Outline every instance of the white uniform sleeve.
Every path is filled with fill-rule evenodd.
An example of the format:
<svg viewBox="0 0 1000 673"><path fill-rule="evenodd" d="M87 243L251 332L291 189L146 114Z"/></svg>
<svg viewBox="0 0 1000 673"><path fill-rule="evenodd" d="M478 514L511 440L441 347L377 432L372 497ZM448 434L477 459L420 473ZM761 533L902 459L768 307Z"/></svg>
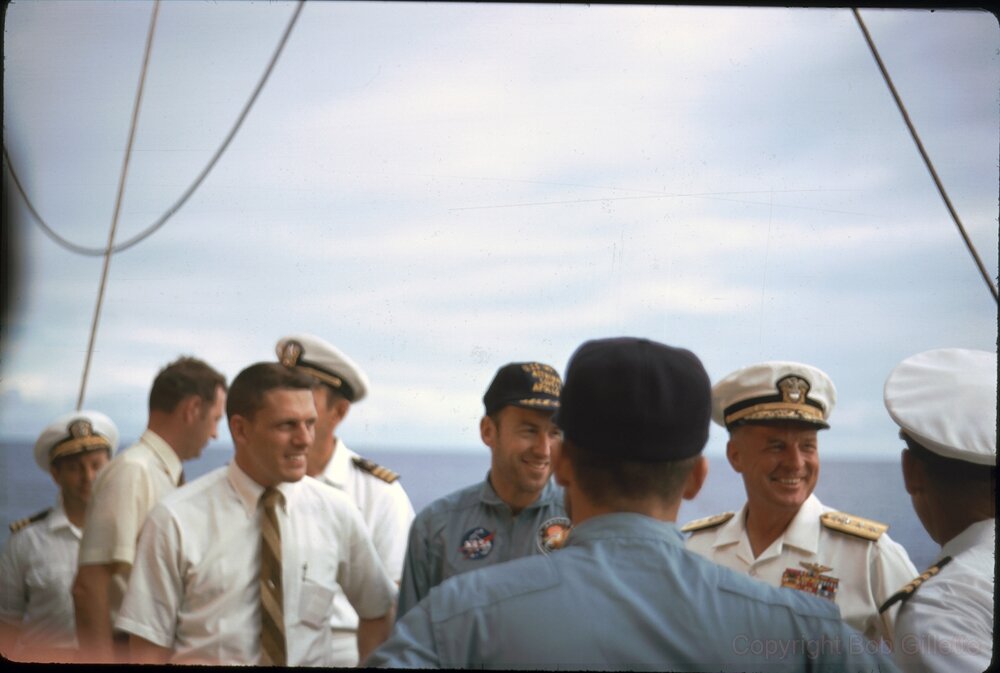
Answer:
<svg viewBox="0 0 1000 673"><path fill-rule="evenodd" d="M880 606L896 592L916 577L918 572L910 560L904 548L884 534L873 547L872 566L870 570L873 584L872 588L876 606ZM899 610L898 606L894 606L879 616L880 622L878 626L883 636L894 643L895 621Z"/></svg>
<svg viewBox="0 0 1000 673"><path fill-rule="evenodd" d="M183 590L183 570L179 565L179 530L169 511L161 505L153 508L140 535L135 561L129 580L128 587L115 625L117 629L134 634L162 647L173 648L175 639L175 628Z"/></svg>
<svg viewBox="0 0 1000 673"><path fill-rule="evenodd" d="M24 536L13 534L7 541L0 556L0 618L3 622L16 625L20 623L24 615L27 605L27 590L25 582L25 570L20 561L20 546Z"/></svg>
<svg viewBox="0 0 1000 673"><path fill-rule="evenodd" d="M392 580L398 583L401 579L409 529L414 518L414 512L411 502L398 480L383 490L385 497L375 499L371 507L365 513L366 521L375 547L384 565Z"/></svg>
<svg viewBox="0 0 1000 673"><path fill-rule="evenodd" d="M352 607L361 619L373 619L381 617L389 612L396 598L396 585L387 572L373 544L365 523L358 509L352 506L343 508L343 519L346 556L340 560L337 579Z"/></svg>

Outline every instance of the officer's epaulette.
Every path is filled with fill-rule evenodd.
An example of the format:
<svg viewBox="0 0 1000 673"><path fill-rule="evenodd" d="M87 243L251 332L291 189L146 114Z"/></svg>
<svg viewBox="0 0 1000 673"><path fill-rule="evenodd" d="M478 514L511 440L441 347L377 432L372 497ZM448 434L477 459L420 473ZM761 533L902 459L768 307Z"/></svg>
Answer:
<svg viewBox="0 0 1000 673"><path fill-rule="evenodd" d="M910 582L883 603L878 610L880 614L884 612L898 602L904 602L909 599L922 584L932 577L940 572L953 558L948 556L942 559L919 575L919 576Z"/></svg>
<svg viewBox="0 0 1000 673"><path fill-rule="evenodd" d="M389 469L379 465L370 460L358 456L353 458L353 464L360 469L371 474L376 477L388 483L393 483L399 478L398 474Z"/></svg>
<svg viewBox="0 0 1000 673"><path fill-rule="evenodd" d="M840 512L825 512L820 518L822 524L827 528L873 541L878 540L881 536L888 529L888 525L875 521Z"/></svg>
<svg viewBox="0 0 1000 673"><path fill-rule="evenodd" d="M681 527L681 531L686 533L703 530L718 526L725 523L735 516L735 512L727 512L702 518L691 521Z"/></svg>
<svg viewBox="0 0 1000 673"><path fill-rule="evenodd" d="M30 516L11 523L9 527L11 533L17 532L23 529L29 525L43 520L51 513L52 509L50 508Z"/></svg>

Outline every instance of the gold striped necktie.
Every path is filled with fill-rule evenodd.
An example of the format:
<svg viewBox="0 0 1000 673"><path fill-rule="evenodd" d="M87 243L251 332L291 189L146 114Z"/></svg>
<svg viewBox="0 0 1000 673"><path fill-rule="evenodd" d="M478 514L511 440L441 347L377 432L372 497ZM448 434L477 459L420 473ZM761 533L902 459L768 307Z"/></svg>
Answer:
<svg viewBox="0 0 1000 673"><path fill-rule="evenodd" d="M261 567L260 578L261 616L261 665L287 666L287 654L283 614L283 600L281 546L280 529L277 514L277 507L283 503L284 497L276 488L267 487L261 497L263 512L261 519Z"/></svg>

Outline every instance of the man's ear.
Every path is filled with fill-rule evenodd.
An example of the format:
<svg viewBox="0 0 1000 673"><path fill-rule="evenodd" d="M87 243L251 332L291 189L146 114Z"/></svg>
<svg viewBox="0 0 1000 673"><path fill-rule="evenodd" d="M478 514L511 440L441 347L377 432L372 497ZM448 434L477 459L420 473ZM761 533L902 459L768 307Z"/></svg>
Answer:
<svg viewBox="0 0 1000 673"><path fill-rule="evenodd" d="M699 456L697 461L685 479L682 495L685 500L692 500L700 491L707 477L709 467L707 459L703 456Z"/></svg>
<svg viewBox="0 0 1000 673"><path fill-rule="evenodd" d="M738 473L742 473L741 455L739 450L738 443L733 438L731 434L726 446L726 457L733 470Z"/></svg>
<svg viewBox="0 0 1000 673"><path fill-rule="evenodd" d="M182 399L178 405L180 409L182 417L185 423L192 424L201 418L202 412L202 399L197 395L192 394Z"/></svg>
<svg viewBox="0 0 1000 673"><path fill-rule="evenodd" d="M336 426L346 418L351 407L351 403L345 398L339 397L334 404L337 416Z"/></svg>
<svg viewBox="0 0 1000 673"><path fill-rule="evenodd" d="M923 493L927 487L928 477L925 465L913 455L909 449L903 449L901 456L901 463L904 485L908 494L915 495Z"/></svg>
<svg viewBox="0 0 1000 673"><path fill-rule="evenodd" d="M234 415L229 418L228 423L230 433L235 446L246 444L247 430L249 423L248 419L240 415Z"/></svg>
<svg viewBox="0 0 1000 673"><path fill-rule="evenodd" d="M491 450L495 448L498 431L496 424L490 416L484 415L480 422L480 434L482 440Z"/></svg>

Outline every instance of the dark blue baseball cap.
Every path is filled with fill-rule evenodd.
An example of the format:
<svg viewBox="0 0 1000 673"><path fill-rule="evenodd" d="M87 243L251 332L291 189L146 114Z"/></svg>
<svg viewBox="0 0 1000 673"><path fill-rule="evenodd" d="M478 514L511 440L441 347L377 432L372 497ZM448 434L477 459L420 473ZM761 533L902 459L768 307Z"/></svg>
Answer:
<svg viewBox="0 0 1000 673"><path fill-rule="evenodd" d="M624 461L655 462L680 460L700 454L707 442L711 417L711 386L709 378L699 358L690 351L639 338L620 337L588 341L581 345L570 358L560 398L560 406L554 417L555 422L574 445L592 454L604 454Z"/></svg>

